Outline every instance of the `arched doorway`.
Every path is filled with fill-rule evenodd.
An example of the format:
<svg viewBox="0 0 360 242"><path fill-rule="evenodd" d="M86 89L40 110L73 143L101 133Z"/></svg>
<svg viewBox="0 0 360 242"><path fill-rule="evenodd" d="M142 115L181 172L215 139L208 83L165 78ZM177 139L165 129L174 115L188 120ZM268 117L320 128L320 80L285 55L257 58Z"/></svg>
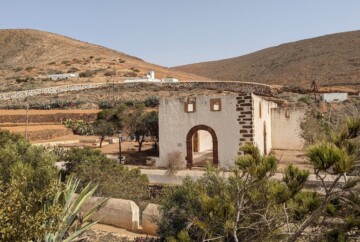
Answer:
<svg viewBox="0 0 360 242"><path fill-rule="evenodd" d="M192 168L193 166L193 161L194 141L193 137L196 133L196 141L197 143L199 138L197 132L201 130L203 130L209 132L212 138L212 149L213 157L212 155L213 165L217 167L219 162L218 157L218 142L217 137L215 132L211 127L204 125L197 125L190 129L190 130L187 135L186 140L186 146L187 154L186 158L187 162L187 168ZM196 149L198 149L197 146Z"/></svg>

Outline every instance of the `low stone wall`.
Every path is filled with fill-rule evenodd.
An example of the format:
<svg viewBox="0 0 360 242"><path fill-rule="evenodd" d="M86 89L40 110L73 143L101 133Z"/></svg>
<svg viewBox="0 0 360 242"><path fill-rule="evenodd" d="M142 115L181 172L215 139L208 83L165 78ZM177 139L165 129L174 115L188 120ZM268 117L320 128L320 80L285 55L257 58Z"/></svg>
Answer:
<svg viewBox="0 0 360 242"><path fill-rule="evenodd" d="M176 83L123 83L124 87L138 87L142 86L147 85L169 88L173 88L175 87L179 88L196 89L207 89L223 91L229 91L239 93L253 93L258 95L269 96L273 96L273 90L270 85L263 84L259 83L245 82L180 82Z"/></svg>
<svg viewBox="0 0 360 242"><path fill-rule="evenodd" d="M160 216L159 205L150 203L145 209L142 214L142 232L148 234L153 235L157 235L158 225L156 221L160 218Z"/></svg>
<svg viewBox="0 0 360 242"><path fill-rule="evenodd" d="M97 113L64 113L58 112L60 113L48 114L32 114L28 116L28 122L31 123L61 123L61 122L66 120L67 119L79 120L83 120L87 122L91 122L96 120L97 116ZM26 114L24 111L24 115L0 115L0 123L25 123L26 121Z"/></svg>
<svg viewBox="0 0 360 242"><path fill-rule="evenodd" d="M28 138L30 141L41 140L46 140L54 138L68 135L73 133L70 130L66 129L53 129L49 130L45 129L46 130L28 131Z"/></svg>
<svg viewBox="0 0 360 242"><path fill-rule="evenodd" d="M5 100L21 99L25 99L25 98L42 94L54 94L63 92L76 91L88 89L97 88L107 85L109 85L106 83L95 83L91 84L87 84L69 85L53 87L36 89L29 90L5 93L0 94L0 101Z"/></svg>
<svg viewBox="0 0 360 242"><path fill-rule="evenodd" d="M271 86L263 84L258 83L244 82L180 82L176 83L119 83L115 85L122 85L125 87L142 87L148 85L168 88L172 88L177 87L177 88L204 89L209 89L223 91L230 91L240 93L252 93L260 95L268 96L272 96L273 92ZM54 94L64 92L76 91L103 87L113 85L108 83L95 83L91 84L87 84L69 85L53 87L14 92L4 93L0 94L0 101L6 100L23 99L33 96L44 94Z"/></svg>
<svg viewBox="0 0 360 242"><path fill-rule="evenodd" d="M139 213L139 208L133 201L120 199L111 198L107 202L103 208L102 208L95 214L94 219L101 218L99 223L113 226L126 229L132 231L138 231L140 228ZM95 205L101 198L97 197L92 197L89 202L85 204L83 210L87 210Z"/></svg>
<svg viewBox="0 0 360 242"><path fill-rule="evenodd" d="M102 218L99 222L101 224L108 225L120 228L124 228L130 231L140 231L146 234L153 235L157 235L158 226L156 221L160 218L160 214L159 205L150 203L145 209L142 214L141 227L140 224L140 212L139 208L133 201L113 198L110 198L106 203L104 207L102 208L94 215L93 219ZM86 211L95 205L99 200L104 198L98 197L92 197L84 206L81 211Z"/></svg>

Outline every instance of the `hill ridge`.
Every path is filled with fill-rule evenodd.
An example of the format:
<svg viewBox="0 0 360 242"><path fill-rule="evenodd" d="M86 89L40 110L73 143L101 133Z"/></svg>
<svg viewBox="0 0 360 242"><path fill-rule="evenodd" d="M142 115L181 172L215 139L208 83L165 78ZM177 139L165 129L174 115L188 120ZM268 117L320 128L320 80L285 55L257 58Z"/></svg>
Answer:
<svg viewBox="0 0 360 242"><path fill-rule="evenodd" d="M207 62L202 62L173 67L174 70L181 70L190 73L221 80L258 82L270 84L296 85L305 86L313 80L318 81L320 85L340 85L359 86L360 80L360 47L360 31L356 31L344 32L332 34L286 43L256 51L245 55Z"/></svg>
<svg viewBox="0 0 360 242"><path fill-rule="evenodd" d="M194 75L171 69L147 62L137 57L99 45L81 41L73 38L41 30L27 29L0 29L0 83L9 85L0 87L0 92L13 91L9 89L12 85L17 90L22 84L19 82L25 82L30 83L36 88L62 84L72 84L80 82L99 82L120 81L130 77L143 76L150 70L154 70L158 79L170 76L180 79L180 81L203 80L208 80L210 79ZM61 73L72 73L70 72L84 73L84 78L72 79L66 82L61 83L43 82L39 83L38 81L45 80L47 75Z"/></svg>

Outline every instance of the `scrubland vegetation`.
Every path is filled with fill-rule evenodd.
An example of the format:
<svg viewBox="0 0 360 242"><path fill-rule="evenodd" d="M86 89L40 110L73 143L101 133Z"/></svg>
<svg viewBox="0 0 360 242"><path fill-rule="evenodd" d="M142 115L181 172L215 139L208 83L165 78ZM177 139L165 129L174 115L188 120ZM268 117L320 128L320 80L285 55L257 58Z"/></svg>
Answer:
<svg viewBox="0 0 360 242"><path fill-rule="evenodd" d="M31 145L21 137L5 131L0 132L0 238L5 241L60 241L79 236L94 223L88 215L84 221L77 208L71 206L71 200L83 204L88 196L110 197L134 200L142 209L150 202L155 202L161 205L161 217L158 221L160 239L166 241L348 241L360 239L360 220L359 175L355 171L359 168L360 152L359 146L360 132L360 118L345 118L343 123L338 123L336 129L327 128L329 124L322 119L315 116L313 121L322 129L317 129L317 138L309 137L305 154L308 161L313 167L313 171L302 170L293 166L287 167L281 179L276 176L278 161L273 155L262 156L256 147L250 144L240 147L245 155L237 157L235 167L225 175L224 171L209 166L205 175L197 180L186 178L182 185L166 187L156 200L151 196L147 177L141 174L140 169L130 169L109 159L98 150L93 148L73 148L66 152L51 151L44 148ZM153 112L144 112L143 105L135 106L132 110L124 105L114 109L107 109L99 113L98 122L103 122L113 125L114 129L127 127L141 141L141 136L157 136L157 114ZM310 176L314 176L322 184L315 189L309 189L306 184ZM56 161L65 161L67 170L59 172L55 167ZM74 200L75 191L80 194L81 201Z"/></svg>

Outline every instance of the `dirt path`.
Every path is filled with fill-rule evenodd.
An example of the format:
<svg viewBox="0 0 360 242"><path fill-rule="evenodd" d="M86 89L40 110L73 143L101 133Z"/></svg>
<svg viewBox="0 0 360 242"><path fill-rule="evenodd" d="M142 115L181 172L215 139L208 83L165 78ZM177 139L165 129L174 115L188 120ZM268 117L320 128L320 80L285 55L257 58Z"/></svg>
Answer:
<svg viewBox="0 0 360 242"><path fill-rule="evenodd" d="M137 237L155 237L145 234L132 232L122 228L119 228L107 225L99 224L97 224L93 226L92 229L93 230L99 233L99 231L110 233L113 233L121 237L126 237L131 240L133 240Z"/></svg>
<svg viewBox="0 0 360 242"><path fill-rule="evenodd" d="M83 114L96 113L100 112L101 110L96 109L90 110L79 109L76 109L72 110L28 110L28 114L31 115L47 115L61 113L73 113L77 114L79 113ZM0 109L0 115L26 115L26 111L25 109L13 110Z"/></svg>

